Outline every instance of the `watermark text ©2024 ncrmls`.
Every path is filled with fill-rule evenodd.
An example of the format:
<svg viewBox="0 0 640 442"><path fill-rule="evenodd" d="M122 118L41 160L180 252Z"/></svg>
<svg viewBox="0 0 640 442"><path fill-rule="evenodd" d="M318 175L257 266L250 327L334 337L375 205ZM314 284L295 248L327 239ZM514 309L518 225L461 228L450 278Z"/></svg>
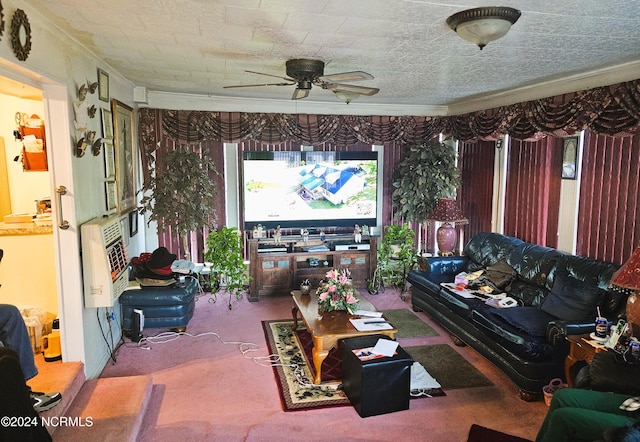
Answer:
<svg viewBox="0 0 640 442"><path fill-rule="evenodd" d="M38 426L61 427L92 427L94 423L93 418L89 416L85 417L53 416L48 417L36 416L4 416L0 418L0 425L3 427L33 427Z"/></svg>

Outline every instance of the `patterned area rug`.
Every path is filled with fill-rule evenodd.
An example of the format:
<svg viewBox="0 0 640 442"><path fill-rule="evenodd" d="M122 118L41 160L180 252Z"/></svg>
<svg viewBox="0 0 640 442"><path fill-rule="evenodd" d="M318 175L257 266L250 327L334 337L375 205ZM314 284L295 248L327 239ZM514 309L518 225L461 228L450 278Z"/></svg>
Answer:
<svg viewBox="0 0 640 442"><path fill-rule="evenodd" d="M280 365L275 365L274 370L284 411L293 411L306 409L330 407L350 405L349 400L343 392L330 386L313 385L313 376L306 361L296 334L292 330L293 320L280 320L278 321L263 321L263 326L270 354L277 354L280 359ZM305 325L300 321L298 327L303 329Z"/></svg>
<svg viewBox="0 0 640 442"><path fill-rule="evenodd" d="M269 352L279 356L280 364L273 367L284 411L289 411L350 405L349 400L343 392L335 387L339 384L313 385L314 371L311 354L312 340L302 321L298 321L298 328L294 333L292 320L277 320L275 321L262 321ZM403 347L414 360L420 362L425 368L442 386L442 390L432 392L432 396L444 396L444 390L490 386L494 384L480 372L454 349L446 344L428 346ZM334 349L325 360L322 367L322 383L341 379L341 356L339 351Z"/></svg>

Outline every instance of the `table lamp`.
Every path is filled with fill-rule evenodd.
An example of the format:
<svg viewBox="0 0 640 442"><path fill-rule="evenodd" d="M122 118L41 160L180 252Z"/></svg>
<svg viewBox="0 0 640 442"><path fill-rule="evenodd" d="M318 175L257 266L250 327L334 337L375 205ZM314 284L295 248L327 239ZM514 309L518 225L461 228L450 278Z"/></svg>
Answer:
<svg viewBox="0 0 640 442"><path fill-rule="evenodd" d="M429 217L427 221L434 222L440 222L444 223L436 230L436 239L440 255L443 256L453 255L457 241L457 234L455 226L460 225L468 224L468 220L463 215L455 199L451 198L440 198L437 203L435 209Z"/></svg>
<svg viewBox="0 0 640 442"><path fill-rule="evenodd" d="M611 284L628 289L632 291L627 300L626 311L627 320L632 336L640 339L640 245L633 253L629 259L624 263L622 267L615 272L611 280Z"/></svg>

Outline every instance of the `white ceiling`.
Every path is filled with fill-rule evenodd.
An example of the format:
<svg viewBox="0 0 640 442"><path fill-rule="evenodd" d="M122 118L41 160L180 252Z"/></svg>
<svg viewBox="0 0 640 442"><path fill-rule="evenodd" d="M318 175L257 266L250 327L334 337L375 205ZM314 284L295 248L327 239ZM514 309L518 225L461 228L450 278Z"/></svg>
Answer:
<svg viewBox="0 0 640 442"><path fill-rule="evenodd" d="M260 99L289 100L295 86L222 89L227 85L271 82L278 79L243 72L249 70L285 76L285 60L293 58L313 58L325 61L325 74L362 70L374 75L375 79L354 84L380 88L378 95L358 97L357 102L382 105L453 106L503 96L502 101L514 101L507 90L536 91L537 98L583 88L640 78L640 2L636 0L567 0L557 1L509 0L496 4L492 1L449 0L445 2L417 0L25 0L59 28L138 86L143 86L152 91ZM447 17L464 9L496 5L513 7L522 11L522 16L505 37L491 43L483 50L457 36L446 24ZM337 99L330 91L315 86L306 100L335 103ZM609 72L614 67L635 78L595 78L594 73ZM557 82L564 77L584 80L579 86Z"/></svg>

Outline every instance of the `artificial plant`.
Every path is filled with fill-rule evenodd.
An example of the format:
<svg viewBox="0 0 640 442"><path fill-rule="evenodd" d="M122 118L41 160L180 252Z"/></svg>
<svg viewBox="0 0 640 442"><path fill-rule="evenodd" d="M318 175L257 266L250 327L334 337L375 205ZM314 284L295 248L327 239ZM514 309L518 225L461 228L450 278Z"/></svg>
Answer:
<svg viewBox="0 0 640 442"><path fill-rule="evenodd" d="M223 286L229 294L229 309L231 309L231 295L240 300L251 277L246 272L247 268L243 260L242 247L242 242L239 230L234 227L228 227L224 226L216 231L212 231L205 240L206 248L204 255L205 261L212 264L210 273L212 292L214 296Z"/></svg>
<svg viewBox="0 0 640 442"><path fill-rule="evenodd" d="M174 150L163 152L152 165L153 169L149 179L145 181L141 191L143 195L139 209L140 214L151 213L148 223L156 220L159 232L170 230L178 234L183 241L185 252L185 259L190 260L191 254L189 248L188 236L190 232L205 226L215 230L217 217L214 198L217 192L217 187L213 178L217 173L214 162L210 158L206 149L199 154L184 147Z"/></svg>
<svg viewBox="0 0 640 442"><path fill-rule="evenodd" d="M400 296L404 301L404 295L407 285L407 278L409 271L413 269L417 261L417 255L414 246L414 231L406 224L401 225L389 225L384 227L384 234L378 252L378 264L381 274L382 279L392 286L400 290Z"/></svg>
<svg viewBox="0 0 640 442"><path fill-rule="evenodd" d="M460 183L460 173L456 163L456 152L453 146L442 142L432 142L409 146L403 159L394 172L394 178L392 198L396 218L421 223L425 221L435 208L439 199L455 197L456 190Z"/></svg>

